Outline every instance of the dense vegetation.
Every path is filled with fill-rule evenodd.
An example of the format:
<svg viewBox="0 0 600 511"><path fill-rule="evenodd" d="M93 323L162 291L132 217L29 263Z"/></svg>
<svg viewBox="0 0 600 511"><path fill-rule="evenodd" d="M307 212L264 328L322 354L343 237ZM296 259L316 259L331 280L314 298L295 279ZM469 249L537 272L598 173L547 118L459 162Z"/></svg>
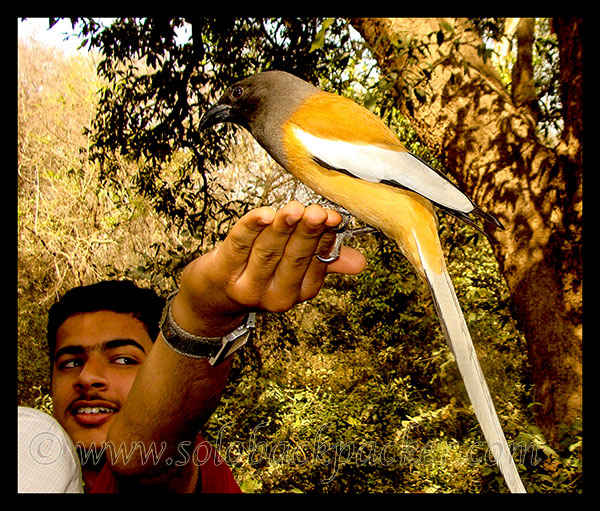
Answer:
<svg viewBox="0 0 600 511"><path fill-rule="evenodd" d="M206 436L218 447L246 492L456 492L507 491L489 456L453 360L444 340L427 290L391 242L375 235L354 242L368 256L368 268L357 277L329 276L321 295L283 315L261 314L254 343L239 357L222 404L206 427ZM140 190L140 165L122 155L114 155L108 177L102 161L88 159L93 136L86 130L93 123L102 80L96 73L93 53L68 57L31 41L19 42L18 223L18 403L51 410L45 338L45 316L52 302L69 287L108 278L129 278L164 293L175 288L181 268L194 254L208 250L226 234L232 221L250 207L265 204L279 206L294 196L305 202L316 199L279 170L248 136L236 131L237 140L216 172L205 176L203 184L219 207L203 218L202 235L158 206L161 189ZM514 319L509 295L487 240L468 226L440 216L440 227L451 273L502 423L529 491L581 491L581 429L565 429L559 450L550 448L534 423L536 403L532 401L525 341ZM188 156L183 148L160 163L165 194L177 185ZM390 111L386 117L411 150L425 158L431 158L401 117ZM177 208L203 210L187 181L189 195L177 195Z"/></svg>

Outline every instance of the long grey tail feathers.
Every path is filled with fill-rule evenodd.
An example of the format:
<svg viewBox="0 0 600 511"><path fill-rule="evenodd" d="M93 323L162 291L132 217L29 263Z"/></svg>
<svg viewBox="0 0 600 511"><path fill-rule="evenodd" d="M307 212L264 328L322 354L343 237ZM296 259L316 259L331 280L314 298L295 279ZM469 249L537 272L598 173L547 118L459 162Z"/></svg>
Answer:
<svg viewBox="0 0 600 511"><path fill-rule="evenodd" d="M440 275L426 268L426 274L444 334L453 353L485 438L511 492L516 493L527 493L519 475L499 421L467 326L451 280L445 268Z"/></svg>

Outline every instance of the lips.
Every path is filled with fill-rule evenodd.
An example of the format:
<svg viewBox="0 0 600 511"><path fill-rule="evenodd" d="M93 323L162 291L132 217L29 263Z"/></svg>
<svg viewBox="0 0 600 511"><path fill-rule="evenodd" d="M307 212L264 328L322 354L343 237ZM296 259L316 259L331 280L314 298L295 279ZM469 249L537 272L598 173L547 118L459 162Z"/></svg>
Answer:
<svg viewBox="0 0 600 511"><path fill-rule="evenodd" d="M118 412L118 407L109 402L103 401L82 401L75 401L70 407L70 411L75 421L82 426L98 426L104 423L113 417L114 414Z"/></svg>

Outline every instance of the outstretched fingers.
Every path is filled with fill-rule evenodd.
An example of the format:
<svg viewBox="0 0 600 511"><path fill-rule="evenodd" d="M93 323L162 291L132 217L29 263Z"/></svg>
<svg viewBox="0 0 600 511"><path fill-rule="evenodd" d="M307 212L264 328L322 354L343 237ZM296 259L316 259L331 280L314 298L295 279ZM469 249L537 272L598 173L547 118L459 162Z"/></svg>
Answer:
<svg viewBox="0 0 600 511"><path fill-rule="evenodd" d="M290 202L276 213L273 222L257 236L250 252L244 272L244 278L252 282L259 292L264 292L268 290L281 264L285 264L284 257L291 240L298 236L296 232L305 212L304 206L297 202Z"/></svg>
<svg viewBox="0 0 600 511"><path fill-rule="evenodd" d="M259 208L248 213L237 222L226 239L218 248L195 261L184 271L185 280L190 283L189 301L196 304L196 310L218 310L220 314L235 314L248 309L280 312L288 310L297 303L313 298L321 289L326 274L331 272L348 273L359 273L364 267L364 257L355 250L343 248L339 260L327 265L314 256L319 253L329 253L335 236L331 229L342 220L339 214L316 205L305 207L297 202L291 202L277 212L270 208Z"/></svg>
<svg viewBox="0 0 600 511"><path fill-rule="evenodd" d="M315 297L322 285L326 272L326 266L316 259L315 255L328 237L331 244L332 236L325 233L328 222L331 222L331 215L320 206L313 205L306 208L302 218L297 224L286 245L282 256L274 272L267 292L275 302L277 307L286 310L296 303Z"/></svg>

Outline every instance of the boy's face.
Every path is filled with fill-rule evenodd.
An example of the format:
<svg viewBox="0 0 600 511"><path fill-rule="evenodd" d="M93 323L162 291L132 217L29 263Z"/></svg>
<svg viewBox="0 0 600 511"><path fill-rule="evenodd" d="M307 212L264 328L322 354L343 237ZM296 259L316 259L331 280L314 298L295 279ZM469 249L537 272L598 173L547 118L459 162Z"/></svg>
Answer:
<svg viewBox="0 0 600 511"><path fill-rule="evenodd" d="M52 391L54 416L70 436L75 444L81 443L85 448L100 447L105 440L110 425L123 406L131 388L139 368L154 345L143 323L131 315L109 311L98 311L89 313L80 313L69 317L58 329L52 377Z"/></svg>

